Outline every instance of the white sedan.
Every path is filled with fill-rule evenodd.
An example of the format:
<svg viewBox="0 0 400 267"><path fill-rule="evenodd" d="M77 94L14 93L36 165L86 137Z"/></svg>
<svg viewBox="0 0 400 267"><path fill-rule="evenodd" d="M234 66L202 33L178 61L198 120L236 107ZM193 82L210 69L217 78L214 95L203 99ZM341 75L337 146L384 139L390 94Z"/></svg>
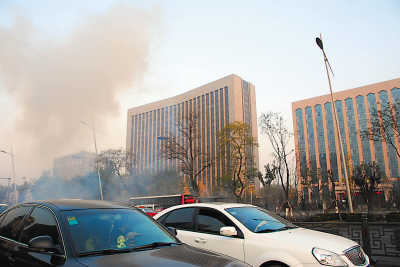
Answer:
<svg viewBox="0 0 400 267"><path fill-rule="evenodd" d="M269 267L286 266L349 266L370 266L368 257L357 243L349 239L339 236L298 227L280 217L275 214L253 205L232 203L198 203L175 206L167 209L154 216L156 220L168 227L177 228L177 237L183 242L196 247L227 255L243 261L253 266Z"/></svg>

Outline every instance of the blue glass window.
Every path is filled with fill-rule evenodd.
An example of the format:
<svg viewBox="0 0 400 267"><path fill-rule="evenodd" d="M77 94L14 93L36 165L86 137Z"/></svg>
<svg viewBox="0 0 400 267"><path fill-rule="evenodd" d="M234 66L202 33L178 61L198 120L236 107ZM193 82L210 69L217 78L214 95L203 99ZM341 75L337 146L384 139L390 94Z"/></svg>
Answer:
<svg viewBox="0 0 400 267"><path fill-rule="evenodd" d="M321 172L322 181L325 182L327 181L327 166L326 155L325 140L324 133L323 120L322 109L320 104L319 104L315 106L316 127L317 129L317 139L318 143L319 157Z"/></svg>
<svg viewBox="0 0 400 267"><path fill-rule="evenodd" d="M391 90L392 94L393 104L395 105L396 119L398 129L400 129L400 89L398 88L394 88Z"/></svg>
<svg viewBox="0 0 400 267"><path fill-rule="evenodd" d="M387 149L389 165L391 177L398 177L398 166L397 155L394 147L388 142L386 142L386 149ZM388 107L389 104L388 95L387 91L383 90L379 92L379 96L381 101L381 106L384 107ZM393 129L389 127L387 130L387 134L388 139L392 140L393 144L395 144L395 137L393 131Z"/></svg>
<svg viewBox="0 0 400 267"><path fill-rule="evenodd" d="M382 141L374 141L375 155L375 160L383 172L385 169L385 163L383 155ZM369 110L370 114L373 114L377 109L376 98L374 93L371 93L367 95L368 104L369 106Z"/></svg>
<svg viewBox="0 0 400 267"><path fill-rule="evenodd" d="M312 178L312 182L315 183L317 182L317 178L316 173L317 173L316 156L315 142L314 135L313 121L312 110L309 106L305 108L306 121L307 133L309 149L310 170L311 178Z"/></svg>
<svg viewBox="0 0 400 267"><path fill-rule="evenodd" d="M351 155L353 166L354 168L360 164L359 158L359 154L357 138L357 131L354 113L354 109L353 102L352 98L346 98L345 101L347 117L349 130L350 143Z"/></svg>
<svg viewBox="0 0 400 267"><path fill-rule="evenodd" d="M159 137L164 137L165 135L164 131L165 127L165 111L164 113L165 108L162 108L161 111L161 118L160 133ZM160 154L160 171L163 171L165 167L164 164L164 160L162 156ZM158 142L160 150L161 151L162 144L162 140L159 140Z"/></svg>
<svg viewBox="0 0 400 267"><path fill-rule="evenodd" d="M360 95L356 97L357 107L358 117L360 129L361 132L365 132L368 128L367 123L366 113L364 101L364 96ZM366 138L361 138L362 148L363 152L364 162L367 163L371 162L371 157L370 144L368 139Z"/></svg>
<svg viewBox="0 0 400 267"><path fill-rule="evenodd" d="M161 136L160 127L161 122L160 115L160 109L157 109L157 134L156 139L157 137L157 172L160 172L160 141L158 139L159 136Z"/></svg>
<svg viewBox="0 0 400 267"><path fill-rule="evenodd" d="M329 153L330 163L332 174L332 178L334 181L338 181L338 167L337 158L336 147L335 132L335 128L333 111L332 106L330 102L326 102L324 105L325 111L327 130L328 143Z"/></svg>
<svg viewBox="0 0 400 267"><path fill-rule="evenodd" d="M225 101L225 107L224 105L225 111L225 120L227 126L229 123L229 94L228 87L224 87ZM230 147L228 143L226 148L227 152L227 157L226 164L228 169L230 169L231 168L230 163L231 162L230 157Z"/></svg>
<svg viewBox="0 0 400 267"><path fill-rule="evenodd" d="M211 132L211 137L210 135L211 141L211 150L210 155L211 159L213 159L215 155L215 133L214 114L214 92L210 92L210 103L211 121L210 119L211 125L210 124ZM211 171L210 178L211 186L214 186L215 180L215 163L210 167Z"/></svg>
<svg viewBox="0 0 400 267"><path fill-rule="evenodd" d="M220 105L218 95L219 97L218 90L216 90L215 93L215 117L216 131L218 131L220 130L219 119ZM216 176L218 185L220 185L220 179L221 175L220 170L220 157L219 147L217 144L216 148L216 152L217 156L216 161Z"/></svg>
<svg viewBox="0 0 400 267"><path fill-rule="evenodd" d="M338 118L339 128L341 136L342 147L344 154L345 159L341 161L342 170L344 173L344 167L343 163L348 161L347 147L346 136L344 121L344 117L343 110L342 101L340 100L336 100L338 101L335 101L336 110Z"/></svg>
<svg viewBox="0 0 400 267"><path fill-rule="evenodd" d="M222 130L225 126L225 122L224 124L225 119L224 110L225 110L224 101L224 95L223 88L220 88L220 115L221 113L220 118L221 128ZM226 173L226 169L225 164L226 161L224 157L223 157L221 161L222 165L222 175L223 177ZM222 152L221 150L222 155L225 155L225 149L226 148L222 147Z"/></svg>
<svg viewBox="0 0 400 267"><path fill-rule="evenodd" d="M205 129L205 95L203 95L201 96L202 106L202 114L201 118L202 124L202 149L201 147L202 155L202 161L204 165L205 159L205 155L206 151L205 142L206 138ZM207 183L206 182L206 178L203 171L202 176L203 180L203 184Z"/></svg>
<svg viewBox="0 0 400 267"><path fill-rule="evenodd" d="M296 111L297 134L298 136L298 145L300 157L300 169L301 177L306 178L307 178L307 165L306 158L305 139L304 130L302 109L298 108Z"/></svg>

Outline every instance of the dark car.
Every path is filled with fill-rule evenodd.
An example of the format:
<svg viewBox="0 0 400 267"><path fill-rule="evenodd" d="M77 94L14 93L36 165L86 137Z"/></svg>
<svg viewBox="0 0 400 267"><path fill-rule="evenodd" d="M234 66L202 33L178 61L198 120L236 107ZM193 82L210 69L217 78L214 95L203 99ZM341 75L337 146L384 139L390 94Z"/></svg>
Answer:
<svg viewBox="0 0 400 267"><path fill-rule="evenodd" d="M122 266L248 266L243 263L228 257L202 250L180 243L170 231L139 210L116 205L105 201L75 200L54 200L48 201L25 203L12 207L0 215L0 266L111 266L115 267Z"/></svg>

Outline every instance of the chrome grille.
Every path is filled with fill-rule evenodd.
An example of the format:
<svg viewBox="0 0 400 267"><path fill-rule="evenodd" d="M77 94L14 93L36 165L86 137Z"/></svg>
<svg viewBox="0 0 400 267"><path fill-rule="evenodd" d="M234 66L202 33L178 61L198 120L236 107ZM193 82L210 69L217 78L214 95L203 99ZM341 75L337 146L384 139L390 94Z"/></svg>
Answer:
<svg viewBox="0 0 400 267"><path fill-rule="evenodd" d="M360 246L355 246L357 247L349 248L351 249L345 251L345 255L354 265L361 266L365 264L366 259L365 255L362 250Z"/></svg>

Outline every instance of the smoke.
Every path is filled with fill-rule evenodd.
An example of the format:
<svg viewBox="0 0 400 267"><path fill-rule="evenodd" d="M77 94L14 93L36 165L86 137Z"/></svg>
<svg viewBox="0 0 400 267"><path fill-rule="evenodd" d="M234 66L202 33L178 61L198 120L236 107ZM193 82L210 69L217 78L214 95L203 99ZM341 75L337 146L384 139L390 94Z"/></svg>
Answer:
<svg viewBox="0 0 400 267"><path fill-rule="evenodd" d="M42 34L25 15L15 14L13 24L8 27L0 27L0 87L15 105L12 110L16 113L6 115L14 117L11 130L1 129L0 139L7 140L8 145L14 143L18 171L20 175L31 175L51 166L53 157L88 148L92 141L90 130L79 122L83 120L90 124L94 123L97 131L112 135L113 127L118 127L123 122L119 119L120 109L118 97L128 89L133 89L142 82L148 68L150 51L156 33L159 28L159 12L137 9L124 5L112 6L103 14L86 16L78 27L74 28L71 33L61 38L44 38Z"/></svg>

